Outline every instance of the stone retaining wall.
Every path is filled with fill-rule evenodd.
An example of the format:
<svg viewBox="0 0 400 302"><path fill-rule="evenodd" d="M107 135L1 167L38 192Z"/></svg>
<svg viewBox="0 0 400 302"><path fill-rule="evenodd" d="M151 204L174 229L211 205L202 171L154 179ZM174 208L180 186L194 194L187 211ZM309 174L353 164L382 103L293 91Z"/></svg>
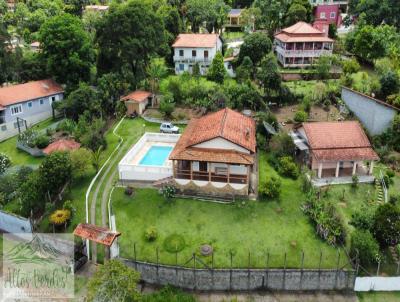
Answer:
<svg viewBox="0 0 400 302"><path fill-rule="evenodd" d="M341 291L353 291L356 276L355 271L349 270L287 269L194 269L175 266L159 265L152 263L122 259L126 264L139 272L143 281L151 284L164 285L168 284L185 289L207 291L221 291L230 290L234 291L257 290L296 291L330 291L334 290Z"/></svg>

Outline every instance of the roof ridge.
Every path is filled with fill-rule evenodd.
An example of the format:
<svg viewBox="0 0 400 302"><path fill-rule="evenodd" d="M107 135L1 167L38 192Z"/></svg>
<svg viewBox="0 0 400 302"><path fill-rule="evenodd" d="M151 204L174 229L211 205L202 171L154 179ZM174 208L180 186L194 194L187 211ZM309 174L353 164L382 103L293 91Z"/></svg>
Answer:
<svg viewBox="0 0 400 302"><path fill-rule="evenodd" d="M223 119L222 119L221 123L220 136L223 138L224 137L223 134L225 126L226 121L227 113L228 108L225 108L224 111Z"/></svg>

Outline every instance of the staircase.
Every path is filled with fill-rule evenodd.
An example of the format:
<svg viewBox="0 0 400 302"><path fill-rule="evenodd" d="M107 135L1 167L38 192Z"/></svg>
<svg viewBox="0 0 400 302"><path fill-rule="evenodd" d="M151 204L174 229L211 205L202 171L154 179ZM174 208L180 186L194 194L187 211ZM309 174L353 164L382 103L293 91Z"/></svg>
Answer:
<svg viewBox="0 0 400 302"><path fill-rule="evenodd" d="M377 202L379 204L383 204L384 202L384 194L381 182L377 177L375 180L376 203Z"/></svg>

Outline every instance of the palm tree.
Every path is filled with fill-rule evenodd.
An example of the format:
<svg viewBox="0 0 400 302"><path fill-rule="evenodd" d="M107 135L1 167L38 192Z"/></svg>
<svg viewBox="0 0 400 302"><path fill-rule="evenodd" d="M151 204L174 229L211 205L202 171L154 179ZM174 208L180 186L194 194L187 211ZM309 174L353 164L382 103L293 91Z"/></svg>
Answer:
<svg viewBox="0 0 400 302"><path fill-rule="evenodd" d="M96 151L92 151L92 164L96 171L97 174L98 172L100 167L101 161L101 157L103 146L100 146Z"/></svg>
<svg viewBox="0 0 400 302"><path fill-rule="evenodd" d="M160 80L161 79L167 75L167 69L164 58L155 58L151 59L150 63L146 69L147 76L148 76L151 88L152 93L156 93L158 90L158 84Z"/></svg>

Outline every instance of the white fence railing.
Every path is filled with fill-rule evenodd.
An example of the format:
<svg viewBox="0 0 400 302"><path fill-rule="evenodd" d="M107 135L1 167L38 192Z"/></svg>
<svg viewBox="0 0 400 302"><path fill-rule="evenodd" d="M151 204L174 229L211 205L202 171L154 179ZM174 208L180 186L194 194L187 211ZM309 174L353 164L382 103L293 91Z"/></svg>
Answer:
<svg viewBox="0 0 400 302"><path fill-rule="evenodd" d="M328 50L324 49L320 50L286 50L280 47L276 47L276 51L282 55L286 57L318 57L325 54L328 55L332 53L332 50Z"/></svg>
<svg viewBox="0 0 400 302"><path fill-rule="evenodd" d="M381 169L380 172L380 180L384 196L384 202L387 203L388 201L388 189L386 184L385 181L382 171Z"/></svg>

